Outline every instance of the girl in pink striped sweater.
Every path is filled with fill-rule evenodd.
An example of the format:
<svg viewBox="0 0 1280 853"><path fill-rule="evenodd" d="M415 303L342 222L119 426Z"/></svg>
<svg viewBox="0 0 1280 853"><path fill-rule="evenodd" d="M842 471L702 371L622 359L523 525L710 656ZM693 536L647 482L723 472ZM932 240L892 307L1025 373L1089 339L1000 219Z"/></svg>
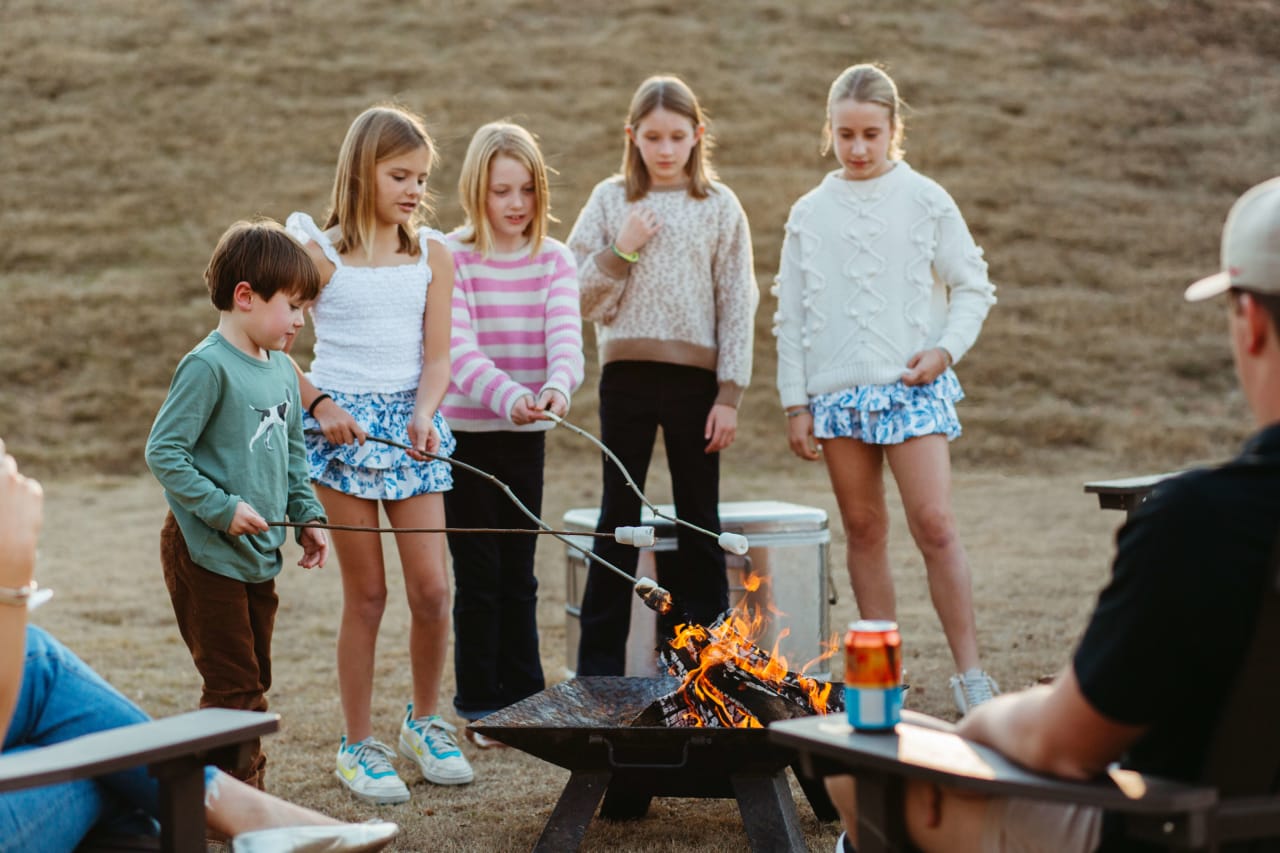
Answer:
<svg viewBox="0 0 1280 853"><path fill-rule="evenodd" d="M447 238L455 263L451 343L452 381L441 409L458 439L454 457L496 475L535 515L541 512L545 432L554 425L542 413L566 414L572 393L582 383L584 367L576 264L566 246L546 235L549 216L547 168L533 135L518 125L498 121L481 127L472 138L462 169L458 190L468 221ZM456 586L454 609L456 692L454 702L458 715L472 721L544 689L536 622L537 582L534 573L535 536L449 534ZM446 516L449 527L534 528L533 524L491 483L463 472L446 495ZM481 748L496 743L469 732L467 736Z"/></svg>

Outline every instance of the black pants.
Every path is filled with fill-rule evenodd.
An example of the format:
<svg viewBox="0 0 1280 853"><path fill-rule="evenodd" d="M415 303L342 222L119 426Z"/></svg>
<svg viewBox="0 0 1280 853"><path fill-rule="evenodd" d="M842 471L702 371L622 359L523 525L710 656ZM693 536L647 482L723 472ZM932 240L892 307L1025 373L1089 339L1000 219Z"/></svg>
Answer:
<svg viewBox="0 0 1280 853"><path fill-rule="evenodd" d="M453 609L455 640L456 711L463 719L475 720L542 690L546 686L540 660L536 613L538 584L533 570L537 537L533 535L449 533L448 542L452 558L456 591ZM496 476L536 515L541 515L545 433L495 432L457 432L455 458ZM461 468L455 472L453 489L444 494L447 526L536 530L536 525L493 483Z"/></svg>
<svg viewBox="0 0 1280 853"><path fill-rule="evenodd" d="M643 491L657 430L661 426L671 476L676 516L718 534L721 530L718 512L719 490L719 454L706 454L705 423L719 389L714 373L704 369L651 362L614 362L603 367L599 390L602 440L618 457ZM626 641L629 629L632 586L594 562L590 566L581 609L581 636L578 654L577 675L624 675ZM728 607L728 587L724 553L713 539L677 525L677 550L674 559L657 561L658 582L672 593L675 604L694 622L709 624ZM603 460L603 497L597 531L612 532L617 526L638 525L642 504L612 462ZM638 550L598 537L595 547L599 556L635 576Z"/></svg>

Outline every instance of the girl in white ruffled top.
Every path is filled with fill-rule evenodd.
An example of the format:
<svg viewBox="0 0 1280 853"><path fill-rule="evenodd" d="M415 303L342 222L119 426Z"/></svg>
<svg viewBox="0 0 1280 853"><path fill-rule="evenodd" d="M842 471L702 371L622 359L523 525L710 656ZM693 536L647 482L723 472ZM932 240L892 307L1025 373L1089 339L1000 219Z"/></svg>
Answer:
<svg viewBox="0 0 1280 853"><path fill-rule="evenodd" d="M911 169L901 157L902 119L896 85L880 67L858 64L845 70L831 85L827 103L826 148L832 147L840 167L794 205L787 223L776 292L777 381L793 453L805 460L825 459L847 537L847 566L861 617L867 619L896 619L895 597L887 550L888 518L882 471L886 459L898 483L910 531L924 558L931 596L959 673L949 683L961 714L998 692L994 682L979 666L970 572L951 508L949 442L961 433L954 405L964 394L951 366L974 344L995 294L985 264L954 201L938 184Z"/></svg>
<svg viewBox="0 0 1280 853"><path fill-rule="evenodd" d="M380 502L392 526L400 528L444 528L443 492L453 487L450 465L419 454L451 455L455 441L438 410L450 380L450 317L454 266L441 234L418 225L435 148L420 118L398 107L374 107L356 117L341 148L328 218L322 230L306 213L292 213L286 227L308 247L325 283L312 311L317 343L311 370L301 381L311 478L332 524L377 528ZM381 538L375 534L334 530L333 540L343 576L343 605L338 634L337 667L345 730L337 755L335 775L355 796L373 803L404 803L411 795L391 764L396 752L374 737L371 711L376 641L387 593ZM411 618L409 639L413 696L399 728L399 752L417 765L427 780L441 785L471 782L473 772L454 740L455 727L436 715L449 630L449 590L443 533L396 533ZM365 439L370 435L411 445L413 453Z"/></svg>

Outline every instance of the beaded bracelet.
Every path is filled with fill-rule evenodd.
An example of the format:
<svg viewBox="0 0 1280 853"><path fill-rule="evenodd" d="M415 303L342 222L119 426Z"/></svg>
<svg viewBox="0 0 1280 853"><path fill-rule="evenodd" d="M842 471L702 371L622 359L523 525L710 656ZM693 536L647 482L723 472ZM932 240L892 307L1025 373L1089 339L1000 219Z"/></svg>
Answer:
<svg viewBox="0 0 1280 853"><path fill-rule="evenodd" d="M638 262L640 256L638 251L628 253L621 250L615 244L611 244L610 247L612 251L616 256L630 264Z"/></svg>
<svg viewBox="0 0 1280 853"><path fill-rule="evenodd" d="M809 409L805 408L798 408L800 409L786 410L785 414L789 418L799 417L800 415L809 414Z"/></svg>

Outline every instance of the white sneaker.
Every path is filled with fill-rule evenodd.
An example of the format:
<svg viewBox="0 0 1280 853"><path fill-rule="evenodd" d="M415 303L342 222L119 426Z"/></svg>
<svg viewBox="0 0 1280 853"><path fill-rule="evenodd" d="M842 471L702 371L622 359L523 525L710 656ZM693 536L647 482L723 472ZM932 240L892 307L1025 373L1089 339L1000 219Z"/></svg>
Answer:
<svg viewBox="0 0 1280 853"><path fill-rule="evenodd" d="M345 735L337 753L335 775L357 798L375 804L393 804L407 802L411 797L406 785L399 777L391 763L394 753L390 747L370 737L348 747Z"/></svg>
<svg viewBox="0 0 1280 853"><path fill-rule="evenodd" d="M977 667L951 677L949 682L956 706L962 716L966 714L973 708L990 700L1000 693L998 685L986 672Z"/></svg>
<svg viewBox="0 0 1280 853"><path fill-rule="evenodd" d="M399 749L402 755L415 761L427 781L442 785L456 785L470 783L474 777L473 770L461 752L453 736L457 728L437 715L414 719L412 702L410 703L400 732Z"/></svg>
<svg viewBox="0 0 1280 853"><path fill-rule="evenodd" d="M237 835L231 842L231 853L347 853L380 850L392 841L399 831L398 825L392 822L373 820L364 823L352 824L293 826L251 831Z"/></svg>

